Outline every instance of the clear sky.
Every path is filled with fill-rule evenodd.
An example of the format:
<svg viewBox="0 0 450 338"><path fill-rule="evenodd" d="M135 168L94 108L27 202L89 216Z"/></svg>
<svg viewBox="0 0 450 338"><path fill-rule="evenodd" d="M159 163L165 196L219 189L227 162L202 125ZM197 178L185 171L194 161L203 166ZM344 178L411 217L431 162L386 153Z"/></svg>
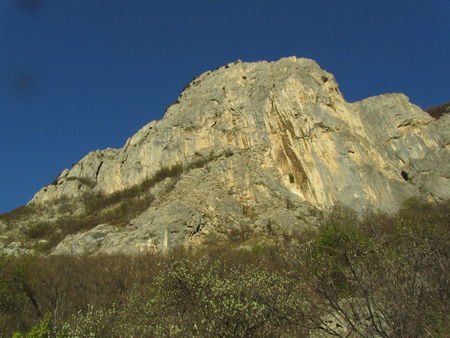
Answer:
<svg viewBox="0 0 450 338"><path fill-rule="evenodd" d="M273 60L292 55L315 59L322 67L335 75L346 99L350 102L387 92L402 92L408 95L412 102L422 107L434 106L450 100L450 0L338 0L113 0L0 0L0 213L26 203L43 186L51 182L64 168L68 168L91 150L122 146L128 138L149 121L161 118L166 107L177 98L182 88L193 78L203 72L240 59L244 61Z"/></svg>

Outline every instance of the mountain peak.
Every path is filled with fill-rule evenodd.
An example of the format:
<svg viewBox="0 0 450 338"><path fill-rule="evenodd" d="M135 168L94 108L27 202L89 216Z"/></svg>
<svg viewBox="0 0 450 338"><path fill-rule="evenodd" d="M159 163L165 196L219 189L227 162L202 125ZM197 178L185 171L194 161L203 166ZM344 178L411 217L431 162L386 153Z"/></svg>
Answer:
<svg viewBox="0 0 450 338"><path fill-rule="evenodd" d="M89 153L72 168L64 170L54 182L37 192L29 206L45 208L62 200L72 202L75 208L64 214L68 217L92 217L88 232L67 236L55 249L55 253L133 252L164 249L182 243L189 245L203 242L212 236L226 236L233 229L245 225L257 231L292 231L314 224L316 211L324 210L338 203L359 211L369 207L389 212L395 211L406 198L417 196L437 201L450 198L449 146L450 140L449 115L436 120L416 106L404 94L386 94L351 103L345 101L332 74L320 68L315 61L303 58L289 57L272 62L234 62L200 75L188 84L160 121L152 121L131 137L122 149L108 149ZM130 209L121 221L125 227L116 228L114 219L100 216L118 212L118 208ZM91 197L110 201L93 208L85 202L94 203ZM62 221L58 218L52 222L56 228Z"/></svg>

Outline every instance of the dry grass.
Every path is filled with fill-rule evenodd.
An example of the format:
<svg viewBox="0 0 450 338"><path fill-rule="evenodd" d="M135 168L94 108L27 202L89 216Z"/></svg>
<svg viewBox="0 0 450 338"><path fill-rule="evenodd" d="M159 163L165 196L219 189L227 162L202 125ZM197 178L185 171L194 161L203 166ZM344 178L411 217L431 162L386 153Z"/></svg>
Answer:
<svg viewBox="0 0 450 338"><path fill-rule="evenodd" d="M350 328L354 336L413 337L431 336L444 337L450 333L450 287L449 283L450 255L450 203L435 205L409 200L396 216L369 214L360 221L353 213L341 208L334 209L315 234L297 235L284 242L266 238L248 238L245 228L242 235L236 235L229 241L192 252L180 247L165 255L73 257L0 257L0 336L9 336L16 330L26 331L50 314L47 330L51 328L64 336L219 336L249 337L254 336L308 336L311 330L318 330L328 335L346 336L342 331L325 318L334 317L342 328ZM240 238L246 241L235 242Z"/></svg>
<svg viewBox="0 0 450 338"><path fill-rule="evenodd" d="M45 206L28 205L20 207L7 213L0 214L0 218L11 228L20 223L30 223L24 229L23 234L31 240L47 240L33 246L40 252L47 253L69 234L90 230L100 224L107 224L119 226L123 226L150 206L154 202L155 198L150 191L155 185L169 178L173 180L175 184L170 184L169 189L173 189L183 172L202 167L222 155L215 156L212 152L209 156L197 158L183 167L181 163L159 169L155 174L139 183L128 188L109 194L87 192L80 198L85 212L81 215L73 215L74 201L67 198L62 198L51 203L58 208L59 216L56 220L48 221L39 221L41 215L46 213ZM85 178L77 178L73 177L68 180L76 180L83 184L93 188L95 183ZM229 152L222 154L229 157ZM33 219L38 220L33 223Z"/></svg>

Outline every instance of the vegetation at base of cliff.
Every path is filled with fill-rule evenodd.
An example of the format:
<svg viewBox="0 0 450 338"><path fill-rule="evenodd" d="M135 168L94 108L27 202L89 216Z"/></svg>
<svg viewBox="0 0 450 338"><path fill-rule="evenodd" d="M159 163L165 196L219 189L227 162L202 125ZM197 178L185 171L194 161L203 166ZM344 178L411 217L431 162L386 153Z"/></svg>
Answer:
<svg viewBox="0 0 450 338"><path fill-rule="evenodd" d="M100 224L123 226L151 206L155 198L149 190L169 177L174 181L167 188L172 190L182 173L195 169L203 167L210 162L222 156L228 157L233 155L232 150L227 150L222 153L216 154L212 152L207 155L197 154L194 159L183 166L181 163L159 169L154 175L137 184L125 189L109 194L89 192L80 197L85 210L81 215L74 215L73 210L77 208L76 202L64 197L51 203L58 209L59 216L55 219L48 221L33 221L23 229L23 234L29 239L39 241L33 248L40 252L48 252L68 235L83 231L89 230ZM0 214L0 219L6 222L11 228L16 222L27 221L34 218L39 219L39 215L46 212L45 207L31 204L16 209L7 213ZM69 176L69 180L82 179ZM88 180L83 178L83 182Z"/></svg>
<svg viewBox="0 0 450 338"><path fill-rule="evenodd" d="M11 211L3 213L0 213L0 220L2 220L6 222L12 222L32 216L36 213L36 208L31 205L23 205Z"/></svg>
<svg viewBox="0 0 450 338"><path fill-rule="evenodd" d="M111 194L106 194L89 192L80 197L85 209L82 215L74 215L70 207L72 204L75 209L75 203L67 198L63 198L52 203L58 206L59 211L66 211L64 215L59 215L56 220L46 221L38 221L30 224L22 231L29 239L44 240L36 245L35 249L42 252L47 252L54 247L68 235L81 231L91 229L100 224L106 224L122 226L126 224L134 217L138 215L149 207L155 199L149 190L157 184L167 178L171 178L177 181L183 170L182 164L178 164L158 170L152 177L146 179L142 182L126 189L115 192ZM16 222L22 220L26 221L41 212L44 207L38 207L34 205L28 205L19 208L7 213L0 215L0 220L4 220L7 222Z"/></svg>
<svg viewBox="0 0 450 338"><path fill-rule="evenodd" d="M196 251L177 249L164 255L71 257L0 257L0 336L73 337L150 337L231 336L235 337L300 336L321 332L327 335L361 337L442 337L450 335L450 202L438 205L409 200L396 216L370 213L359 219L353 212L340 208L334 209L315 231L259 241L217 243Z"/></svg>

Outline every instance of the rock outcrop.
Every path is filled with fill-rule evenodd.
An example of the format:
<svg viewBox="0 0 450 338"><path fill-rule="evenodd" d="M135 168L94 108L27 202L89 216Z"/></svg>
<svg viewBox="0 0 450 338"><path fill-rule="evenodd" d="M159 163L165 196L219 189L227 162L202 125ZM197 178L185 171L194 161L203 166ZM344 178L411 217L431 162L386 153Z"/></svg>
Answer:
<svg viewBox="0 0 450 338"><path fill-rule="evenodd" d="M187 86L174 104L168 108L162 120L150 122L129 139L122 149L108 149L89 153L71 169L64 170L55 182L38 192L30 203L34 205L45 205L63 197L75 200L88 192L109 194L138 185L163 168L205 159L204 165L184 170L180 177L171 183L169 178L160 184L170 185L170 189L159 188L155 201L121 229L104 223L84 233L70 235L55 248L54 253L73 254L104 252L136 252L171 247L179 243L195 243L205 241L209 236L224 234L243 225L262 231L294 231L315 223L316 213L338 203L359 211L369 207L388 212L396 211L405 199L415 196L437 201L450 199L450 114L436 120L413 104L402 94L386 94L353 103L345 101L332 74L322 70L313 60L290 57L274 62L245 63L238 61L200 75Z"/></svg>

